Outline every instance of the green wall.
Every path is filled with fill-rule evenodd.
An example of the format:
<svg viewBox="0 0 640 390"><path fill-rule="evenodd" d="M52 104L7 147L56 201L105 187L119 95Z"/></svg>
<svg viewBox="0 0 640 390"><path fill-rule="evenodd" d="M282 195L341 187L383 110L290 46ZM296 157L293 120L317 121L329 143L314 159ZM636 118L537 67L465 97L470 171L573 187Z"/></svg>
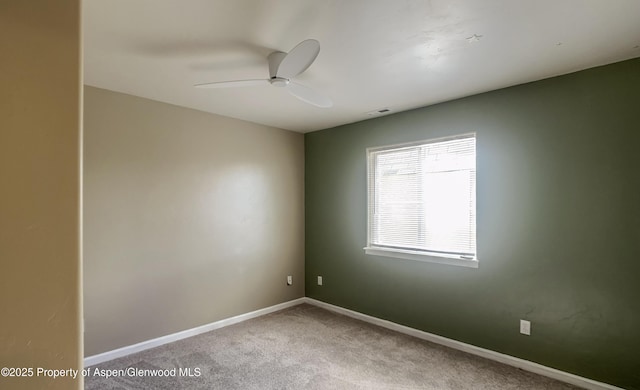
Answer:
<svg viewBox="0 0 640 390"><path fill-rule="evenodd" d="M306 296L439 335L629 389L640 389L640 183L640 58L567 75L313 133L305 134L306 250ZM477 201L478 269L365 255L362 248L366 245L366 148L472 132L477 132ZM519 318L532 321L532 336L519 335ZM316 275L323 275L323 286L316 286Z"/></svg>

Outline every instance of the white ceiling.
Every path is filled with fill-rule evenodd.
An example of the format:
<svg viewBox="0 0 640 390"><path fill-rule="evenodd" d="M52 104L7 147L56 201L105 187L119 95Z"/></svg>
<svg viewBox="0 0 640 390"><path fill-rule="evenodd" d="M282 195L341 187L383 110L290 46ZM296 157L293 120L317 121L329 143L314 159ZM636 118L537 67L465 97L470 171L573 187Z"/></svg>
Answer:
<svg viewBox="0 0 640 390"><path fill-rule="evenodd" d="M371 118L367 113L382 108L397 112L640 56L640 0L231 0L83 0L85 84L285 129L306 132ZM306 38L318 39L322 49L315 63L295 80L330 97L335 104L330 108L319 108L303 103L280 88L265 86L224 89L195 89L193 84L238 79L268 78L267 55L273 51L287 51Z"/></svg>

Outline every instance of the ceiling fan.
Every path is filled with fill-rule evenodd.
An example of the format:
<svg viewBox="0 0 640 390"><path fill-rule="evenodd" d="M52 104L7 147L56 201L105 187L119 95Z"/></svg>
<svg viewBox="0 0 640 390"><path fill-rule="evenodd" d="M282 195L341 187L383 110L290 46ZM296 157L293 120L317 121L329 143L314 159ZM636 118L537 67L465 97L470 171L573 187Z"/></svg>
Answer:
<svg viewBox="0 0 640 390"><path fill-rule="evenodd" d="M319 41L312 39L308 39L303 41L296 46L288 53L277 51L272 53L268 56L269 72L270 79L254 79L216 82L199 84L193 86L197 88L223 88L253 86L270 84L275 87L283 87L287 89L289 93L303 101L312 105L324 108L331 107L333 104L330 99L305 86L290 80L305 71L314 61L319 53L320 49Z"/></svg>

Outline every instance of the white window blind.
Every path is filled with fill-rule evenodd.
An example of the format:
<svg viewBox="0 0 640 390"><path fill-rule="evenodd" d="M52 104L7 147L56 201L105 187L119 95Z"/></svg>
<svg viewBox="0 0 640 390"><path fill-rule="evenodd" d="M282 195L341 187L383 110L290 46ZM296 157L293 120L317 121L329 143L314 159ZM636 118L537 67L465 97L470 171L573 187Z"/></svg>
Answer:
<svg viewBox="0 0 640 390"><path fill-rule="evenodd" d="M452 139L428 141L424 143L368 150L369 190L369 247L428 252L435 255L454 256L474 259L476 254L476 158L475 135L466 135Z"/></svg>

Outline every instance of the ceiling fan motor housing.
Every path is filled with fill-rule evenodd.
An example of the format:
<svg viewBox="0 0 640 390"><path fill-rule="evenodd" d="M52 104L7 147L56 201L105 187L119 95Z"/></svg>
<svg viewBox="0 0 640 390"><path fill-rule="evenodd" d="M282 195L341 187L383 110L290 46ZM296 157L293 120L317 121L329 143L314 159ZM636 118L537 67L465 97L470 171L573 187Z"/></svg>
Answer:
<svg viewBox="0 0 640 390"><path fill-rule="evenodd" d="M279 87L285 87L289 84L290 80L283 78L278 77L274 77L269 80L269 81L272 86Z"/></svg>

